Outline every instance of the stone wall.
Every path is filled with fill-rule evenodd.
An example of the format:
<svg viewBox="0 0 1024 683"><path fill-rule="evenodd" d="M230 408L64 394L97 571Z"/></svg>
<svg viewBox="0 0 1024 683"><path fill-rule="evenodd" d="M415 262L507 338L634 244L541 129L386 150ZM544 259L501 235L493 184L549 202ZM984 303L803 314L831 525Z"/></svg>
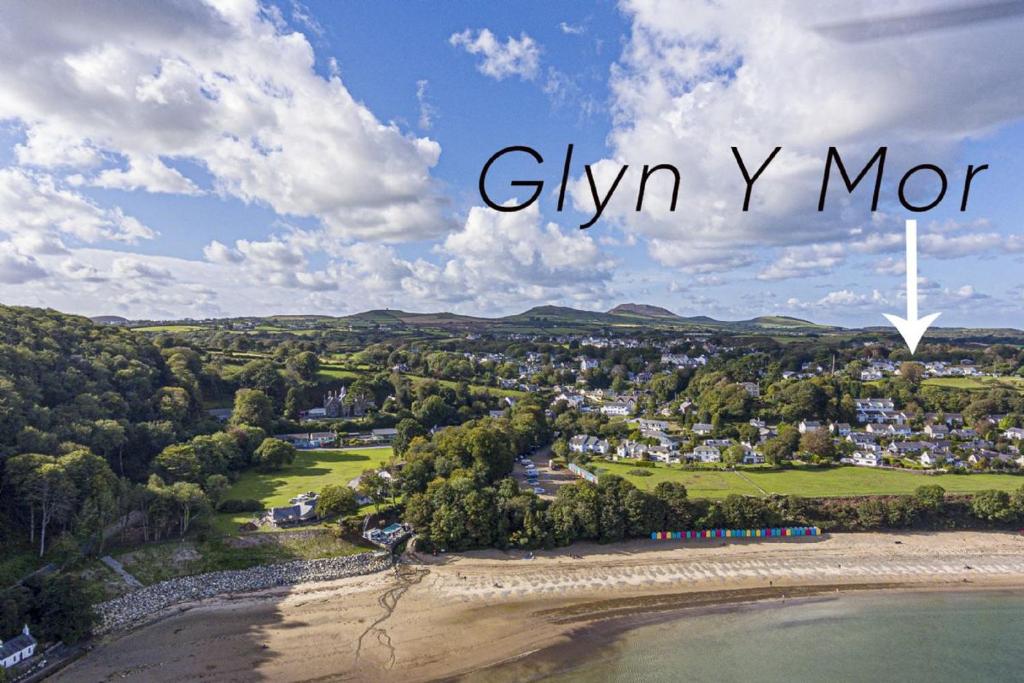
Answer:
<svg viewBox="0 0 1024 683"><path fill-rule="evenodd" d="M214 572L166 580L98 604L94 607L98 618L94 634L99 635L140 623L159 612L175 605L209 598L223 594L248 592L308 582L332 580L382 571L392 566L391 554L376 552L342 557L297 561L255 567L243 570Z"/></svg>

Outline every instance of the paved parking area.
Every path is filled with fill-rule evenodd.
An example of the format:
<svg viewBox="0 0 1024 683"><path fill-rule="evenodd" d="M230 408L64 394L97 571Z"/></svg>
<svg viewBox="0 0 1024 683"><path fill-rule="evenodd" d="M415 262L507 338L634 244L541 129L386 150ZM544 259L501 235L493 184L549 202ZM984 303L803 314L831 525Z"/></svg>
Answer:
<svg viewBox="0 0 1024 683"><path fill-rule="evenodd" d="M513 475L525 489L534 486L527 481L527 471L530 463L537 470L537 486L544 489L544 493L537 493L540 497L553 500L559 487L575 480L573 476L567 469L563 468L554 471L547 465L551 456L549 449L542 449L527 457L527 466L517 461L515 465Z"/></svg>

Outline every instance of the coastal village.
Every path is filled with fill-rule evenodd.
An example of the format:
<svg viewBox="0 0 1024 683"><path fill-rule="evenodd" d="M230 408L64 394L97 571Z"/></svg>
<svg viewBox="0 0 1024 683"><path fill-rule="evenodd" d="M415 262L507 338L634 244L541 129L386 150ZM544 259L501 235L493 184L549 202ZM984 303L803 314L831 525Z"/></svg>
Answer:
<svg viewBox="0 0 1024 683"><path fill-rule="evenodd" d="M911 356L873 332L831 331L787 321L769 337L746 329L676 329L655 319L610 334L562 320L556 333L545 330L546 311L525 313L516 331L478 322L476 329L388 321L383 313L333 321L216 320L88 327L61 358L97 358L96 352L80 350L97 334L128 341L155 355L171 385L153 385L143 420L119 436L122 423L71 417L85 443L65 453L36 434L36 413L26 413L16 439L7 446L21 478L11 480L21 563L10 578L21 605L1 632L4 668L29 677L73 658L82 639L145 622L156 611L212 595L378 572L410 552L433 558L487 547L536 555L579 542L800 538L839 531L934 528L947 524L1006 528L1024 519L1020 474L1024 469L1024 355L1017 344L947 340ZM94 469L93 481L131 482L98 527L76 481ZM60 591L81 590L83 610L59 623L39 618L48 585L60 580ZM37 498L27 483L60 476L70 508ZM31 516L47 505L47 538L28 534ZM20 314L11 325L32 339L39 320ZM121 389L95 382L84 390L98 396ZM61 569L61 553L77 546L79 558ZM29 443L49 454L19 453Z"/></svg>

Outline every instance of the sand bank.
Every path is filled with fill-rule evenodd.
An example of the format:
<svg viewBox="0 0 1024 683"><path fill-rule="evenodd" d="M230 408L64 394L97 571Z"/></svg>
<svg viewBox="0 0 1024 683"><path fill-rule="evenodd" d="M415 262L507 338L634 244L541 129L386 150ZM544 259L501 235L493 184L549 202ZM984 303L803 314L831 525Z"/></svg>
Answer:
<svg viewBox="0 0 1024 683"><path fill-rule="evenodd" d="M136 680L142 681L227 680L303 681L308 680L421 681L455 677L555 646L565 646L585 632L650 615L666 616L685 610L746 601L791 599L840 590L916 588L1024 587L1024 537L1005 533L952 532L924 534L850 534L760 542L634 542L611 546L580 544L527 559L527 553L487 551L438 557L414 557L393 572L221 598L200 603L135 631L108 638L57 677L61 681Z"/></svg>

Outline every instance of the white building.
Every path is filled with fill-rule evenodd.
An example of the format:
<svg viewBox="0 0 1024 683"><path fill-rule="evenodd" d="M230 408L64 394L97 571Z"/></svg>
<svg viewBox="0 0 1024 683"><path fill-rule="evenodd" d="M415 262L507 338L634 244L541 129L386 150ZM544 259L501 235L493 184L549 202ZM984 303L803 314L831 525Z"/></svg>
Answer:
<svg viewBox="0 0 1024 683"><path fill-rule="evenodd" d="M597 437L584 434L575 436L570 439L568 444L571 452L580 453L593 453L603 455L608 453L609 449L609 444L606 440L598 439Z"/></svg>
<svg viewBox="0 0 1024 683"><path fill-rule="evenodd" d="M693 459L697 460L703 463L721 462L721 454L719 448L713 446L699 445L693 451L690 455Z"/></svg>
<svg viewBox="0 0 1024 683"><path fill-rule="evenodd" d="M876 467L884 464L883 455L880 451L856 451L851 455L851 460L854 465L863 466L869 466Z"/></svg>
<svg viewBox="0 0 1024 683"><path fill-rule="evenodd" d="M798 429L801 434L818 431L821 427L821 423L818 421L806 420L802 420L799 424Z"/></svg>
<svg viewBox="0 0 1024 683"><path fill-rule="evenodd" d="M33 656L37 645L36 639L31 635L27 623L19 635L6 641L0 641L0 664L3 668L8 669Z"/></svg>

